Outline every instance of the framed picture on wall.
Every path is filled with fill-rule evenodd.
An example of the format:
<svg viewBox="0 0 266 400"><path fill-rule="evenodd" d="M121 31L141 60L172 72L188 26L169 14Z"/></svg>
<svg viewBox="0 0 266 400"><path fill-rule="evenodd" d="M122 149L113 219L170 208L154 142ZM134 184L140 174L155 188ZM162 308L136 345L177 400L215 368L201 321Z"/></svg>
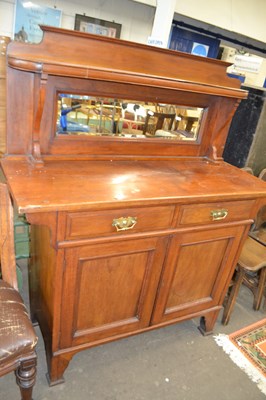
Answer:
<svg viewBox="0 0 266 400"><path fill-rule="evenodd" d="M76 14L75 19L75 25L74 29L83 32L95 34L112 37L116 38L120 38L121 31L122 25L114 22L108 21L86 16L87 15L82 15Z"/></svg>
<svg viewBox="0 0 266 400"><path fill-rule="evenodd" d="M39 43L42 39L43 33L39 26L40 25L48 25L53 26L60 27L61 23L61 11L56 8L52 8L40 5L34 2L25 1L21 0L17 0L16 2L14 24L14 40L32 43Z"/></svg>

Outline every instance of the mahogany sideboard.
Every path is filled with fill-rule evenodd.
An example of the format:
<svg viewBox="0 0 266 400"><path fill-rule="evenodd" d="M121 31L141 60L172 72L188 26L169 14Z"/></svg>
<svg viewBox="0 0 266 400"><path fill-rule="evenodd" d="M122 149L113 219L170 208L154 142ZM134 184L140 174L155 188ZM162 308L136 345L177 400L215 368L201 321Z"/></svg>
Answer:
<svg viewBox="0 0 266 400"><path fill-rule="evenodd" d="M1 163L14 204L31 224L30 299L32 316L38 320L45 341L50 385L62 382L64 372L73 356L80 351L100 344L188 319L199 317L201 333L207 334L212 331L220 310L242 246L252 222L266 197L266 183L224 162L222 156L228 130L237 105L246 95L238 81L226 75L227 63L116 39L43 26L44 36L40 45L14 42L8 46L7 69L7 153Z"/></svg>

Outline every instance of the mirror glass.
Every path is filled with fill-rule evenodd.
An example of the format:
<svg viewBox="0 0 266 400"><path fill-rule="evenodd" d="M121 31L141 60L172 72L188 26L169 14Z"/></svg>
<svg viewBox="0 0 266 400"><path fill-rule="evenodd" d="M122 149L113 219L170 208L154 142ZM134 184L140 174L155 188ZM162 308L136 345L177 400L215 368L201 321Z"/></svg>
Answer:
<svg viewBox="0 0 266 400"><path fill-rule="evenodd" d="M196 141L197 139L204 109L202 108L180 106L173 104L154 103L120 99L108 98L102 98L77 94L59 93L57 100L57 134L62 135L73 135L104 136L126 138L160 138L183 141Z"/></svg>

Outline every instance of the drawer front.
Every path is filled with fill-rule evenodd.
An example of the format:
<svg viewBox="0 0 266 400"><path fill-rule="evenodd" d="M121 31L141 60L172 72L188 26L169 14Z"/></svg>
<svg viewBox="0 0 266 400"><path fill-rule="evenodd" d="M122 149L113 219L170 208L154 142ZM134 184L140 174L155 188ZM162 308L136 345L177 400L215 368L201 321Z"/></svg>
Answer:
<svg viewBox="0 0 266 400"><path fill-rule="evenodd" d="M179 218L179 224L182 225L207 224L212 223L226 222L249 219L252 213L252 209L255 204L255 200L250 200L246 201L223 202L199 204L186 206L181 206Z"/></svg>
<svg viewBox="0 0 266 400"><path fill-rule="evenodd" d="M175 211L175 206L160 206L156 207L146 207L99 211L91 212L71 212L67 214L66 229L66 239L69 240L77 238L82 238L103 235L103 236L108 235L120 234L158 230L166 229L171 227Z"/></svg>

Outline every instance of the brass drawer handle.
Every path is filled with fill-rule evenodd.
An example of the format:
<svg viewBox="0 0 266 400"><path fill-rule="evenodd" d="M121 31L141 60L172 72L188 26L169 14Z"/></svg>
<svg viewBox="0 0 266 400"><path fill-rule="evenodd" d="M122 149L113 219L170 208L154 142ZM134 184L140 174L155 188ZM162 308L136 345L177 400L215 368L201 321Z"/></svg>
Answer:
<svg viewBox="0 0 266 400"><path fill-rule="evenodd" d="M213 221L225 219L226 218L228 214L228 210L226 209L222 209L218 210L212 210L211 212L211 216Z"/></svg>
<svg viewBox="0 0 266 400"><path fill-rule="evenodd" d="M133 229L132 228L136 225L137 221L137 217L132 217L128 216L130 217L121 217L117 219L113 219L112 226L116 227L116 229L117 231Z"/></svg>

